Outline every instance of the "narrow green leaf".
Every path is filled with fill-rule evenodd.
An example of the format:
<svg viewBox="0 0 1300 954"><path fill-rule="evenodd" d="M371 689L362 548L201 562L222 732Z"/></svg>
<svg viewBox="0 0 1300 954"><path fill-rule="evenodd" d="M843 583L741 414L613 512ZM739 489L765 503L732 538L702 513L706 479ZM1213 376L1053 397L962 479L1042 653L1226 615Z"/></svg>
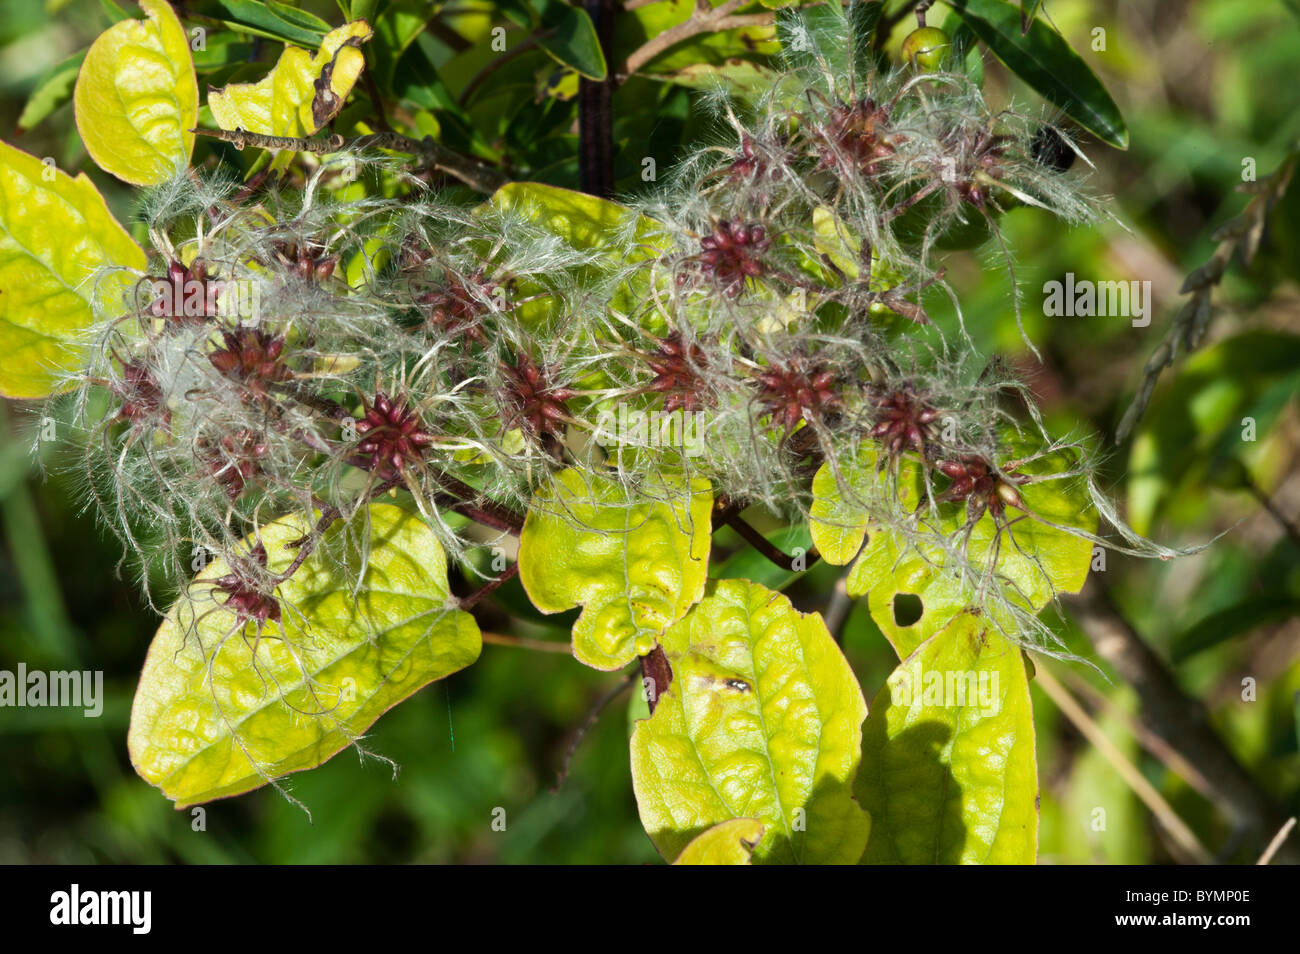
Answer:
<svg viewBox="0 0 1300 954"><path fill-rule="evenodd" d="M425 685L470 665L480 655L481 637L473 617L457 608L448 588L446 556L432 531L417 517L389 504L370 506L364 564L359 543L337 522L295 574L276 589L282 623L267 622L259 633L252 621L241 625L212 582L231 571L219 560L201 572L155 635L137 689L128 740L131 759L140 775L182 807L248 791L290 773L319 765L356 740L384 712ZM260 537L272 572L283 571L297 553L290 544L308 529L301 517L263 526Z"/></svg>
<svg viewBox="0 0 1300 954"><path fill-rule="evenodd" d="M568 5L560 0L534 0L540 16L538 44L558 62L573 69L592 80L603 80L607 74L607 66L600 42L591 18L583 8Z"/></svg>
<svg viewBox="0 0 1300 954"><path fill-rule="evenodd" d="M856 864L864 850L872 820L853 798L850 788L858 762L866 705L854 675L819 615L798 613L785 596L743 579L713 582L705 599L665 633L661 643L673 672L668 690L658 692L653 716L637 724L631 742L633 783L642 822L660 854L677 859L699 835L730 819L758 819L766 829L752 856L756 863Z"/></svg>
<svg viewBox="0 0 1300 954"><path fill-rule="evenodd" d="M310 50L315 50L322 42L329 30L329 25L319 21L324 26L311 25L311 21L319 19L314 17L309 20L302 16L291 18L286 17L283 10L272 9L265 4L254 0L221 0L221 4L229 13L235 22L257 28L272 37L292 43ZM294 11L301 15L303 11Z"/></svg>
<svg viewBox="0 0 1300 954"><path fill-rule="evenodd" d="M554 614L580 605L585 609L573 629L573 653L578 660L597 669L614 670L652 649L659 633L676 621L703 595L711 540L712 493L707 480L668 477L634 494L607 477L570 468L558 473L550 486L534 495L521 535L518 558L520 580L536 608Z"/></svg>
<svg viewBox="0 0 1300 954"><path fill-rule="evenodd" d="M1103 85L1087 64L1055 30L1036 18L1029 24L1027 32L1022 32L1021 11L1007 0L950 0L953 7L979 39L1014 73L1047 99L1104 141L1120 149L1127 149L1129 134L1120 110Z"/></svg>
<svg viewBox="0 0 1300 954"><path fill-rule="evenodd" d="M126 272L97 277L98 271L115 267L140 271L146 266L146 256L109 212L102 197L83 172L74 179L56 168L51 159L44 162L5 143L0 143L0 352L5 356L0 368L0 394L16 398L40 398L49 394L61 375L81 366L80 333L94 320L93 302L112 303L124 294L137 276Z"/></svg>
<svg viewBox="0 0 1300 954"><path fill-rule="evenodd" d="M871 835L863 862L884 864L1033 863L1037 853L1038 793L1033 719L1027 677L1020 649L986 629L978 618L966 614L902 661L874 702L863 733L862 762L853 791L872 817Z"/></svg>
<svg viewBox="0 0 1300 954"><path fill-rule="evenodd" d="M121 21L101 34L88 50L77 79L74 94L77 127L88 152L100 167L126 182L138 185L154 185L167 181L187 165L193 149L198 111L198 87L187 34L170 6L163 0L140 0L148 19Z"/></svg>
<svg viewBox="0 0 1300 954"><path fill-rule="evenodd" d="M32 129L57 109L72 98L75 82L87 51L82 51L68 57L45 74L28 98L17 124L20 133Z"/></svg>
<svg viewBox="0 0 1300 954"><path fill-rule="evenodd" d="M761 840L766 827L756 818L738 818L720 823L709 829L692 840L673 863L677 865L747 865L751 863L752 852Z"/></svg>
<svg viewBox="0 0 1300 954"><path fill-rule="evenodd" d="M1265 593L1250 597L1231 607L1212 613L1189 628L1176 634L1170 643L1170 658L1175 663L1181 663L1204 650L1263 625L1300 616L1300 597L1290 593Z"/></svg>

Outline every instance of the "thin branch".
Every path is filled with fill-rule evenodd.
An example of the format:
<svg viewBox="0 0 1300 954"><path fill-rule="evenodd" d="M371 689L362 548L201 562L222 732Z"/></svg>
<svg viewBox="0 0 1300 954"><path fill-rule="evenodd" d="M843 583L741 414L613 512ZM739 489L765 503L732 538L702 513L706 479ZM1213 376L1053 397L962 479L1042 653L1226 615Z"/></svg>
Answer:
<svg viewBox="0 0 1300 954"><path fill-rule="evenodd" d="M510 564L508 568L495 578L489 580L473 592L462 598L458 602L461 610L468 610L499 587L517 575L519 569L518 562Z"/></svg>
<svg viewBox="0 0 1300 954"><path fill-rule="evenodd" d="M637 673L637 669L630 669L621 680L601 697L592 708L583 724L579 729L568 747L559 773L551 791L556 792L561 788L568 776L572 760L584 739L596 723L603 711L631 685Z"/></svg>
<svg viewBox="0 0 1300 954"><path fill-rule="evenodd" d="M480 635L483 643L507 646L535 651L563 654L571 654L571 645L567 643L513 636L491 632L484 632Z"/></svg>
<svg viewBox="0 0 1300 954"><path fill-rule="evenodd" d="M1300 527L1281 510L1264 489L1260 486L1246 473L1246 486L1248 491L1274 520L1293 543L1300 545Z"/></svg>
<svg viewBox="0 0 1300 954"><path fill-rule="evenodd" d="M727 517L726 524L731 527L773 564L791 572L797 572L794 567L795 560L769 541L756 529L745 521L737 513ZM821 556L813 547L803 557L805 561L804 570L812 566Z"/></svg>
<svg viewBox="0 0 1300 954"><path fill-rule="evenodd" d="M625 80L656 57L677 44L703 33L714 32L751 26L769 25L775 21L775 15L771 12L739 16L730 16L738 9L745 5L749 0L729 0L715 8L710 7L707 0L697 0L695 9L687 20L655 36L630 54L616 74L619 81Z"/></svg>
<svg viewBox="0 0 1300 954"><path fill-rule="evenodd" d="M1176 315L1165 337L1144 366L1142 380L1133 401L1125 412L1117 429L1116 439L1121 442L1129 435L1146 410L1157 382L1163 370L1173 364L1180 351L1192 352L1201 344L1210 321L1213 289L1219 284L1234 254L1239 252L1243 263L1248 266L1259 247L1270 212L1286 192L1300 159L1300 151L1294 151L1277 171L1251 189L1255 195L1240 214L1219 228L1211 237L1220 242L1208 261L1187 276L1179 292L1191 296Z"/></svg>
<svg viewBox="0 0 1300 954"><path fill-rule="evenodd" d="M1097 651L1139 695L1139 718L1163 742L1197 767L1199 774L1213 786L1214 802L1235 826L1259 837L1282 826L1286 817L1238 761L1210 725L1204 707L1184 694L1169 670L1119 611L1094 576L1078 596L1063 597L1073 617ZM1278 854L1288 863L1300 863L1300 849L1285 844Z"/></svg>
<svg viewBox="0 0 1300 954"><path fill-rule="evenodd" d="M1256 864L1262 866L1266 866L1270 863L1297 823L1297 817L1291 817L1277 833Z"/></svg>
<svg viewBox="0 0 1300 954"><path fill-rule="evenodd" d="M1067 718L1112 766L1124 781L1152 812L1161 826L1174 839L1171 847L1177 846L1176 854L1181 856L1181 860L1204 864L1210 864L1213 858L1187 825L1133 763L1117 748L1102 729L1086 712L1063 685L1058 682L1044 666L1039 666L1034 680Z"/></svg>
<svg viewBox="0 0 1300 954"><path fill-rule="evenodd" d="M395 132L387 131L360 136L349 140L338 134L312 138L274 136L248 132L242 129L216 130L197 128L190 132L230 143L241 150L249 146L274 151L290 150L318 155L324 155L345 150L385 149L417 156L422 167L436 169L451 175L476 191L491 194L509 181L503 173L480 161L452 151L428 136L418 140Z"/></svg>

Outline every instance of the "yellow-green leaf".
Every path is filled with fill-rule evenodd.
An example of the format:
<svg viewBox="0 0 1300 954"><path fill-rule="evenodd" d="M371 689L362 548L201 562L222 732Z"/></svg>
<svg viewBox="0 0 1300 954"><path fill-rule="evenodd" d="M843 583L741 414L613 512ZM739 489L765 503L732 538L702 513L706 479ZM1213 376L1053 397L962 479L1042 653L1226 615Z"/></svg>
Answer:
<svg viewBox="0 0 1300 954"><path fill-rule="evenodd" d="M364 56L359 47L374 35L366 20L357 20L331 31L315 54L296 47L286 48L269 74L256 84L232 84L209 94L208 104L218 125L225 130L241 129L258 134L292 137L306 137L315 133L340 111L364 67Z"/></svg>
<svg viewBox="0 0 1300 954"><path fill-rule="evenodd" d="M857 863L865 847L872 821L851 795L851 787L860 756L861 726L868 711L856 679L819 615L797 613L784 595L743 579L711 583L707 597L663 635L662 646L673 672L670 686L658 694L653 716L638 723L631 741L633 783L642 822L659 852L669 859L679 857L693 839L722 822L739 818L760 820L766 828L752 855L756 863Z"/></svg>
<svg viewBox="0 0 1300 954"><path fill-rule="evenodd" d="M193 147L198 110L198 90L192 54L184 28L166 0L139 0L148 19L125 19L109 28L93 42L80 69L74 93L76 124L89 154L102 169L127 182L138 185L155 185L169 180L188 164Z"/></svg>
<svg viewBox="0 0 1300 954"><path fill-rule="evenodd" d="M765 827L757 818L738 818L719 823L693 839L675 860L674 865L751 865L752 852L762 839Z"/></svg>
<svg viewBox="0 0 1300 954"><path fill-rule="evenodd" d="M0 142L0 354L0 394L17 398L37 398L49 395L60 373L71 371L81 364L81 350L76 338L93 321L93 301L113 302L135 279L126 273L103 273L99 270L114 267L143 270L147 257L112 216L99 192L83 173L73 178L55 168L51 159L44 162L9 145Z"/></svg>
<svg viewBox="0 0 1300 954"><path fill-rule="evenodd" d="M651 649L662 630L681 618L704 593L711 539L712 494L708 480L666 477L634 494L608 477L571 468L557 473L551 486L534 495L521 535L518 559L520 579L535 607L549 614L583 605L584 610L573 629L573 653L578 660L597 669L614 670Z"/></svg>
<svg viewBox="0 0 1300 954"><path fill-rule="evenodd" d="M919 466L914 461L902 461L895 479L890 468L877 471L874 451L868 447L852 466L844 468L844 487L825 464L814 477L810 527L814 542L828 563L843 565L856 558L846 580L847 592L855 598L866 594L871 615L901 657L905 657L976 601L976 575L984 579L992 568L991 583L1008 603L1035 612L1059 594L1079 591L1090 569L1094 543L1084 537L1052 526L1047 522L1095 533L1098 519L1082 479L1073 478L1027 483L1017 488L1029 511L1008 507L1002 523L987 512L970 527L965 504L945 504L938 520L932 522L932 531L953 542L947 547L907 541L880 526L873 508L901 509L884 498L896 494L903 512L911 512L923 498ZM1071 463L1065 453L1044 456L1016 471L1022 475L1041 476L1070 469ZM900 616L900 596L919 599L919 614L914 620ZM969 573L964 575L951 554L954 545L964 548ZM998 616L1004 633L1009 633L1014 621Z"/></svg>
<svg viewBox="0 0 1300 954"><path fill-rule="evenodd" d="M1038 791L1033 718L1026 672L1020 648L988 630L977 617L965 614L906 658L895 670L873 704L864 730L861 765L853 791L872 817L872 831L863 862L888 864L1033 863L1037 853Z"/></svg>
<svg viewBox="0 0 1300 954"><path fill-rule="evenodd" d="M418 518L392 505L372 505L369 510L368 545L359 589L352 584L363 567L360 549L339 521L324 536L319 547L276 592L282 623L240 624L212 582L231 571L219 560L202 571L155 635L136 693L128 739L130 755L138 773L181 807L248 791L286 774L319 765L359 737L384 712L426 684L464 668L478 658L482 639L472 615L457 609L448 589L446 556L432 531ZM288 545L307 530L300 517L262 527L261 535L271 572L283 571L298 551Z"/></svg>

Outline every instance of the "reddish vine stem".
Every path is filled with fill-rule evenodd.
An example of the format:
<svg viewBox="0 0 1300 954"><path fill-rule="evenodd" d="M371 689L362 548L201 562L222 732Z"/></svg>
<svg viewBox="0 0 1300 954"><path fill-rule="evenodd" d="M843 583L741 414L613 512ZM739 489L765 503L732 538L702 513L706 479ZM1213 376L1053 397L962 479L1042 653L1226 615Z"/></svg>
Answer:
<svg viewBox="0 0 1300 954"><path fill-rule="evenodd" d="M337 506L329 505L322 510L322 514L308 533L288 543L288 547L297 549L298 553L288 567L276 579L277 585L288 580L314 551L320 540L331 525L341 516L341 512ZM399 484L395 478L376 485L367 493L366 499L371 501Z"/></svg>
<svg viewBox="0 0 1300 954"><path fill-rule="evenodd" d="M785 570L794 572L794 559L770 542L755 528L737 515L731 515L726 518L726 524L731 527L773 564ZM813 547L805 554L806 560L805 569L812 566L821 556Z"/></svg>
<svg viewBox="0 0 1300 954"><path fill-rule="evenodd" d="M516 561L495 578L489 580L473 592L459 599L459 605L462 610L467 610L518 574L519 567Z"/></svg>

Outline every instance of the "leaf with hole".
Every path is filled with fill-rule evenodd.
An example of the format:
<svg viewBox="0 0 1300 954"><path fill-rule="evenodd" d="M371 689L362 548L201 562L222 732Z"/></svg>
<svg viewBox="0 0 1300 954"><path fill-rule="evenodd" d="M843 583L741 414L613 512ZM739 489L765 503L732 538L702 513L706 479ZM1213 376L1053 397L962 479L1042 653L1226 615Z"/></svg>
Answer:
<svg viewBox="0 0 1300 954"><path fill-rule="evenodd" d="M1059 594L1079 591L1091 566L1093 544L1088 539L1052 525L1094 533L1098 522L1084 482L1078 478L1049 479L1016 487L1027 508L1024 512L1009 506L1001 522L987 511L972 525L965 503L940 504L937 518L929 515L929 504L916 505L925 498L918 464L903 459L896 478L892 469L876 470L874 450L868 447L838 481L825 464L814 477L810 526L814 542L827 561L839 565L854 561L845 584L851 597L867 596L872 616L902 658L950 623L955 616L977 602L982 580L1013 605L1035 612ZM942 534L948 545L909 543L905 534L872 516L914 511ZM1042 477L1070 469L1070 455L1059 451L1019 467L1016 474ZM1016 625L996 604L990 607L1009 636Z"/></svg>

